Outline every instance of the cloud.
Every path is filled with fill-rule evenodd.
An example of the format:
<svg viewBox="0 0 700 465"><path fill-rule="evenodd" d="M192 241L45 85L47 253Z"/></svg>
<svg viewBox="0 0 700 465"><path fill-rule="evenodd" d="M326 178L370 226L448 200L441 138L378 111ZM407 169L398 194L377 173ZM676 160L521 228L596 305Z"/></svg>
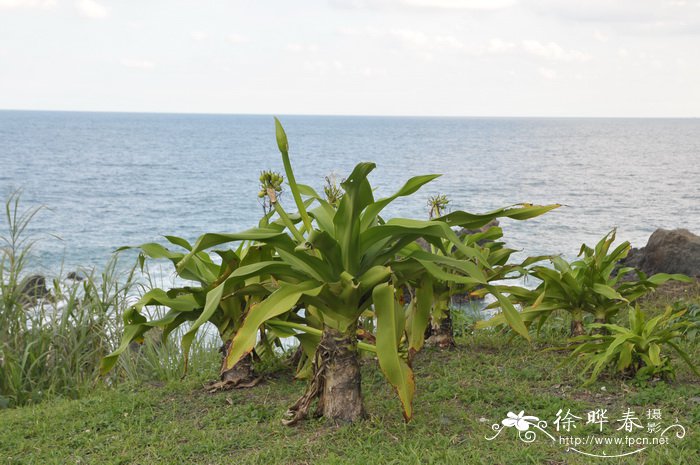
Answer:
<svg viewBox="0 0 700 465"><path fill-rule="evenodd" d="M87 18L94 19L103 19L109 16L109 9L100 3L94 0L78 0L75 2L75 6L80 16Z"/></svg>
<svg viewBox="0 0 700 465"><path fill-rule="evenodd" d="M308 44L298 43L288 43L285 47L286 50L295 53L301 53L305 52L314 53L318 52L318 46L315 44Z"/></svg>
<svg viewBox="0 0 700 465"><path fill-rule="evenodd" d="M425 9L454 11L455 10L496 10L506 8L516 4L517 0L330 0L330 4L339 8L352 9Z"/></svg>
<svg viewBox="0 0 700 465"><path fill-rule="evenodd" d="M541 67L538 69L538 73L544 78L548 80L553 80L557 78L557 73L555 70L548 68Z"/></svg>
<svg viewBox="0 0 700 465"><path fill-rule="evenodd" d="M240 34L234 33L232 33L227 36L227 40L231 43L236 44L241 44L250 42L249 38Z"/></svg>
<svg viewBox="0 0 700 465"><path fill-rule="evenodd" d="M209 36L208 32L202 31L191 31L190 34L190 38L195 41L201 41L206 40Z"/></svg>
<svg viewBox="0 0 700 465"><path fill-rule="evenodd" d="M406 29L392 29L385 32L375 28L357 29L341 28L338 33L345 35L370 39L375 47L388 41L400 44L405 49L420 53L422 57L431 60L439 53L457 53L468 56L477 57L521 54L543 60L554 62L587 62L592 58L590 54L574 49L566 49L554 41L544 42L533 40L523 40L519 42L515 42L500 38L492 38L487 41L467 41L457 36L451 35L432 35L418 30ZM287 49L298 52L302 50L301 45L289 44Z"/></svg>
<svg viewBox="0 0 700 465"><path fill-rule="evenodd" d="M47 9L56 6L56 0L0 0L0 10L25 9Z"/></svg>
<svg viewBox="0 0 700 465"><path fill-rule="evenodd" d="M492 10L506 8L515 4L516 0L399 0L394 3L403 4L409 6L430 8L447 9L484 10Z"/></svg>
<svg viewBox="0 0 700 465"><path fill-rule="evenodd" d="M604 24L613 23L618 28L633 33L650 33L663 34L696 33L700 32L700 1L694 0L589 0L579 2L555 0L523 0L522 4L528 9L544 16L550 16L564 21L586 22Z"/></svg>
<svg viewBox="0 0 700 465"><path fill-rule="evenodd" d="M535 40L525 40L521 42L522 49L525 53L552 61L559 61L572 62L576 61L581 62L586 61L590 59L590 55L576 50L567 50L554 42L542 43Z"/></svg>
<svg viewBox="0 0 700 465"><path fill-rule="evenodd" d="M405 46L423 52L443 52L456 51L473 56L496 55L512 52L516 48L517 44L498 38L493 38L486 42L465 42L456 36L450 35L429 35L422 32L408 29L392 29L387 35L400 42ZM372 30L369 35L371 37L380 37L382 34Z"/></svg>
<svg viewBox="0 0 700 465"><path fill-rule="evenodd" d="M609 38L606 34L603 33L599 30L595 30L593 34L594 38L598 41L602 43L604 43L608 42Z"/></svg>
<svg viewBox="0 0 700 465"><path fill-rule="evenodd" d="M151 70L155 68L155 63L151 61L147 60L133 59L122 59L120 63L122 66L130 69Z"/></svg>

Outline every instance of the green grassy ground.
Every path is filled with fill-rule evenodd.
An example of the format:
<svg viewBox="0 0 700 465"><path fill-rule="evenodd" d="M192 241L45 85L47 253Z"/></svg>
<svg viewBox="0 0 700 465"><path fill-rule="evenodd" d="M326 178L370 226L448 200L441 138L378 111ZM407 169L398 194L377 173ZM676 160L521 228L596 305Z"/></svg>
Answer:
<svg viewBox="0 0 700 465"><path fill-rule="evenodd" d="M581 388L575 367L557 367L565 357L561 352L541 350L551 345L551 335L530 345L492 333L462 336L457 349L445 352L429 349L422 352L415 361L417 384L414 421L404 424L398 399L382 377L373 359L363 365L363 390L370 419L355 425L335 426L321 420L310 420L296 427L285 427L279 422L288 406L304 391L304 382L290 382L291 372L283 369L270 374L264 383L252 389L209 394L202 389L203 379L188 379L180 383L121 386L113 390L99 389L82 400L55 400L35 406L0 411L0 463L21 464L233 464L317 464L321 463L386 464L618 464L700 464L700 380L679 362L675 383L656 382L640 385L617 379L605 379L588 388ZM645 426L647 409L660 409L664 428L676 420L687 429L684 439L671 438L667 446L651 446L637 455L624 458L592 458L567 450L567 446L553 442L541 433L531 445L518 440L516 428L507 428L493 442L485 439L494 434L490 425L501 422L509 411L534 415L550 422L547 432L584 438L597 429L585 424L587 411L606 407L611 423L604 428L604 436L649 436L645 431L626 433L616 430L621 423L613 423L630 407ZM552 422L561 408L582 417L573 433L557 433ZM643 446L578 446L581 451L610 455L624 453ZM697 343L689 347L693 360L700 360L700 349ZM645 304L657 308L662 300Z"/></svg>

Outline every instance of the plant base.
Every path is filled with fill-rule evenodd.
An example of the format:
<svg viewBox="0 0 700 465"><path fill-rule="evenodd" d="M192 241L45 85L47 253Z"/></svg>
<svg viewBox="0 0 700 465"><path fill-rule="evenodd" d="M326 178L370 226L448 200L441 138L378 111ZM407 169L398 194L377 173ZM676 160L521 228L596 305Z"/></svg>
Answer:
<svg viewBox="0 0 700 465"><path fill-rule="evenodd" d="M206 388L211 394L222 390L245 388L249 388L258 384L262 379L262 377L256 377L253 369L252 360L252 355L248 355L239 361L235 366L228 370L222 371L220 377L220 381L209 384ZM225 357L231 342L227 341L221 349Z"/></svg>
<svg viewBox="0 0 700 465"><path fill-rule="evenodd" d="M365 418L366 414L363 403L361 389L361 377L357 346L357 340L354 328L349 329L347 333L342 333L332 328L324 327L323 334L314 361L314 373L305 393L287 412L287 419L282 422L286 425L293 425L307 417L313 401L318 399L315 415L327 418L336 422L349 423Z"/></svg>
<svg viewBox="0 0 700 465"><path fill-rule="evenodd" d="M570 330L570 336L573 337L584 335L586 334L585 328L582 321L578 320L572 320Z"/></svg>
<svg viewBox="0 0 700 465"><path fill-rule="evenodd" d="M428 345L437 347L441 349L447 349L454 348L456 345L454 338L453 327L452 320L449 311L447 311L444 319L438 324L433 325L432 321L428 329L428 333L426 339L426 344Z"/></svg>

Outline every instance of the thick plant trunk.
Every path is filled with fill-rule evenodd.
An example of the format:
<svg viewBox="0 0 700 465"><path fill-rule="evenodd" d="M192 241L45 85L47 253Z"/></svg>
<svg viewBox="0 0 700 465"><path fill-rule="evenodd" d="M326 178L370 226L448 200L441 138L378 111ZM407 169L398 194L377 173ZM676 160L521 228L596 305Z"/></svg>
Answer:
<svg viewBox="0 0 700 465"><path fill-rule="evenodd" d="M256 377L253 367L253 355L249 354L241 359L238 363L228 370L223 370L223 359L222 362L222 371L220 377L220 381L212 383L207 386L208 392L213 393L222 390L226 390L236 388L247 388L255 386L261 381L262 377ZM232 341L227 341L220 349L221 350L224 360Z"/></svg>
<svg viewBox="0 0 700 465"><path fill-rule="evenodd" d="M585 328L583 322L583 311L580 309L574 309L571 313L571 317L572 319L570 329L570 337L575 337L587 334L586 333Z"/></svg>
<svg viewBox="0 0 700 465"><path fill-rule="evenodd" d="M342 333L325 325L320 343L317 349L314 364L314 374L305 394L289 409L288 414L289 419L283 422L287 425L292 425L306 417L313 401L317 399L316 415L325 417L334 421L347 423L359 420L366 416L361 393L361 376L358 355L356 331L354 327L348 329L347 333Z"/></svg>
<svg viewBox="0 0 700 465"><path fill-rule="evenodd" d="M431 321L429 328L429 334L426 340L426 344L438 347L441 349L448 349L456 346L454 338L453 327L450 310L444 310L444 317L441 322L438 323Z"/></svg>

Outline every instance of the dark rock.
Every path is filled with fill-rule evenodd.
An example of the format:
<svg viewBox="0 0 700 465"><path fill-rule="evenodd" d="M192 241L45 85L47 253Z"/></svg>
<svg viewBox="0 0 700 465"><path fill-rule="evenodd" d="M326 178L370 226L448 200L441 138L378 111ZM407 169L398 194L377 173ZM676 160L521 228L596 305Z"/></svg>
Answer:
<svg viewBox="0 0 700 465"><path fill-rule="evenodd" d="M36 302L37 299L48 297L50 293L46 286L46 278L41 275L32 275L25 278L20 288L21 294L31 302Z"/></svg>
<svg viewBox="0 0 700 465"><path fill-rule="evenodd" d="M632 266L649 275L657 273L681 273L690 276L700 277L700 237L685 229L666 230L658 228L650 237L646 246L639 249L632 249L626 258L620 262L622 266Z"/></svg>
<svg viewBox="0 0 700 465"><path fill-rule="evenodd" d="M85 277L77 272L73 271L67 274L66 279L68 279L78 281L82 281L86 278Z"/></svg>

